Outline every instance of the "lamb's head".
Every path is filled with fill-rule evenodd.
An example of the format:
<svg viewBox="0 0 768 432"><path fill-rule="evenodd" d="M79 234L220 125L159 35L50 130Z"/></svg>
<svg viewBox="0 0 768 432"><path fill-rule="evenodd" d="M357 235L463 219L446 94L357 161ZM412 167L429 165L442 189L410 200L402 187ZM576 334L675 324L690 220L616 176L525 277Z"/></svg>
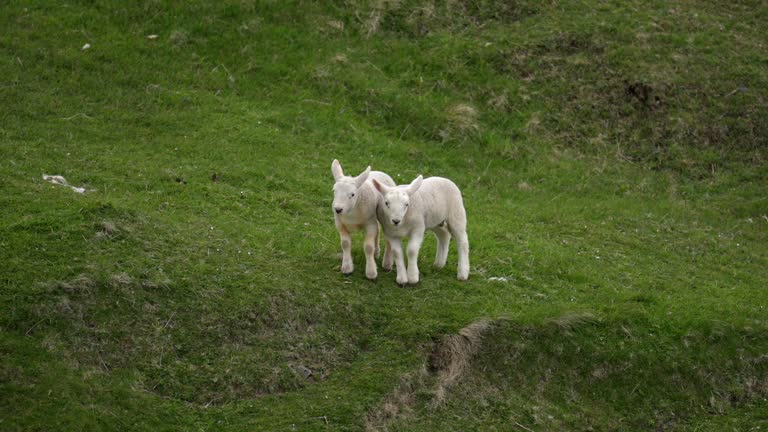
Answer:
<svg viewBox="0 0 768 432"><path fill-rule="evenodd" d="M342 214L347 213L355 207L359 193L358 190L366 181L371 169L369 165L366 170L357 177L345 176L338 160L334 160L332 164L332 171L335 181L333 188L334 195L333 204L333 208L336 214Z"/></svg>
<svg viewBox="0 0 768 432"><path fill-rule="evenodd" d="M420 174L409 186L402 186L390 187L380 183L373 178L373 184L375 188L383 197L383 211L388 221L397 226L404 219L409 207L411 195L415 193L421 185L423 179Z"/></svg>

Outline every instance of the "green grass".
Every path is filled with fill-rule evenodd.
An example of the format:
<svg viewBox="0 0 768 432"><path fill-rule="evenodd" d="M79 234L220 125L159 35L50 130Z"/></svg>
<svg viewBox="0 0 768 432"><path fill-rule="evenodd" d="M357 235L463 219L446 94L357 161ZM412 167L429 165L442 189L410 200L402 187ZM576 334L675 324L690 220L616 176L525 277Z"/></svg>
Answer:
<svg viewBox="0 0 768 432"><path fill-rule="evenodd" d="M768 427L768 293L768 212L766 156L768 149L768 58L763 24L768 18L765 2L615 2L387 1L342 0L331 2L284 1L170 2L5 2L0 12L0 246L0 430L590 430L758 430ZM341 276L338 237L332 222L330 162L336 157L351 174L371 165L405 184L420 174L450 177L462 188L468 213L472 271L468 283L455 281L455 247L444 270L430 269L436 242L427 239L421 252L421 284L400 289L391 273L381 272L376 283L364 279L361 237L353 237L354 275ZM483 317L492 322L459 378L438 398L442 369L429 363L450 335ZM42 181L42 174L59 174L89 191L82 195Z"/></svg>

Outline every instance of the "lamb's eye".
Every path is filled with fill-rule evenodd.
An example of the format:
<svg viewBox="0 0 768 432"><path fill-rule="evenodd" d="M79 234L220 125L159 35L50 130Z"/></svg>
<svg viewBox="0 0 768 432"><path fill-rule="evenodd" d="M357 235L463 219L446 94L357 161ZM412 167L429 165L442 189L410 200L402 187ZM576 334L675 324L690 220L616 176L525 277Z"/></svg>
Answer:
<svg viewBox="0 0 768 432"><path fill-rule="evenodd" d="M389 202L385 202L385 204L388 208L389 206Z"/></svg>
<svg viewBox="0 0 768 432"><path fill-rule="evenodd" d="M353 198L355 195L355 193L351 193L350 196L350 198Z"/></svg>
<svg viewBox="0 0 768 432"><path fill-rule="evenodd" d="M406 209L409 205L407 202L405 205Z"/></svg>

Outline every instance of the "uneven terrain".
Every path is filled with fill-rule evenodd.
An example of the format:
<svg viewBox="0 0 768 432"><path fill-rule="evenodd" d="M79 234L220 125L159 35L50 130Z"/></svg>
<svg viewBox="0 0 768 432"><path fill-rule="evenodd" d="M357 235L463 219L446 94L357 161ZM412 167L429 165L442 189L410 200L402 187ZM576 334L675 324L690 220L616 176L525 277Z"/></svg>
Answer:
<svg viewBox="0 0 768 432"><path fill-rule="evenodd" d="M768 5L763 1L716 2L417 0L245 1L190 1L2 2L0 8L0 260L0 430L432 431L437 430L572 431L743 431L768 429L768 99ZM469 221L471 272L469 282L457 282L454 245L445 269L431 269L436 241L427 237L420 257L421 283L412 287L397 287L394 274L381 271L375 283L365 279L361 235L353 237L354 275L341 275L338 237L333 224L330 163L336 157L351 175L371 165L404 184L419 175L449 177L463 190ZM85 193L44 181L42 175L61 175Z"/></svg>

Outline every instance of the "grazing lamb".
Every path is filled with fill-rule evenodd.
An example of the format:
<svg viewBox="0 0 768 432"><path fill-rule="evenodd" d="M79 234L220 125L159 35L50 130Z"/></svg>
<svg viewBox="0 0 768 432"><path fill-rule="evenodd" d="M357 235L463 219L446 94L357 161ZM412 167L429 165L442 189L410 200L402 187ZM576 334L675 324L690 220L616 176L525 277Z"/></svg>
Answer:
<svg viewBox="0 0 768 432"><path fill-rule="evenodd" d="M387 240L391 245L397 270L396 282L401 285L408 283L414 284L419 282L418 255L424 236L425 230L432 230L436 235L438 242L436 258L434 264L437 268L442 268L446 262L451 236L455 237L458 251L458 280L467 280L469 272L469 244L466 229L466 214L461 193L457 186L450 180L439 177L431 177L424 180L421 175L409 185L390 187L373 179L373 185L381 196L377 210L377 216L383 228ZM406 272L401 240L404 236L410 238L407 249L408 257L408 267Z"/></svg>
<svg viewBox="0 0 768 432"><path fill-rule="evenodd" d="M370 166L357 177L345 176L338 160L333 160L332 165L332 172L335 180L333 206L336 227L341 238L342 256L341 272L345 274L352 274L354 267L351 252L351 240L350 233L361 229L365 231L364 249L366 258L366 277L370 279L377 279L377 269L375 257L379 255L379 224L376 216L377 194L372 185L371 180L377 181L381 184L395 186L394 182L390 176L382 172L372 171ZM382 265L385 270L392 270L392 256L389 242L387 240Z"/></svg>

